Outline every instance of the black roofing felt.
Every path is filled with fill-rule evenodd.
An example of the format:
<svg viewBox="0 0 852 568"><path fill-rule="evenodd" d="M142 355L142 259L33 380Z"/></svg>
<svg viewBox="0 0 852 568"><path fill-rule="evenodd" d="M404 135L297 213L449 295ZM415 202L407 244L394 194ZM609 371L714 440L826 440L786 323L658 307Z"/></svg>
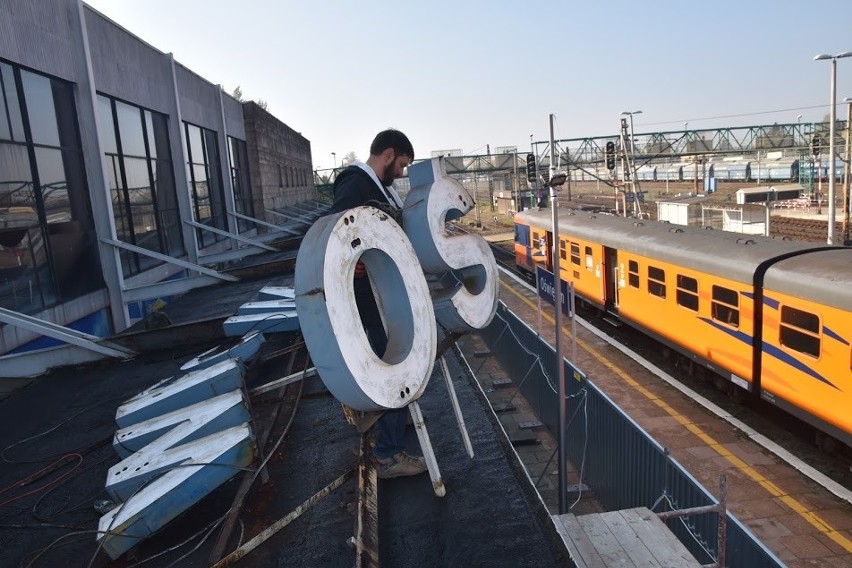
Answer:
<svg viewBox="0 0 852 568"><path fill-rule="evenodd" d="M160 349L127 362L109 362L55 372L0 402L0 447L4 448L0 477L0 566L131 566L198 534L194 540L141 566L166 566L177 560L180 566L205 566L218 532L199 545L205 529L229 508L243 474L238 474L160 532L113 562L97 548L94 534L100 514L92 507L96 500L107 498L104 485L108 468L120 461L111 446L116 408L124 401L161 379L177 374L182 363L212 346L208 343L193 345ZM379 481L380 562L385 566L553 566L566 564L545 516L484 398L451 350L448 361L476 454L472 460L467 457L450 407L443 379L436 369L421 404L447 490L445 498L435 497L428 476ZM270 483L252 488L240 518L241 524L227 550L232 550L241 531L244 541L280 518L356 464L359 437L345 421L338 402L330 396L317 378L305 382L290 430L269 463ZM353 533L357 493L353 477L237 565L254 566L352 566L355 552L346 542ZM286 284L290 275L263 281L222 285L189 292L166 310L173 322L230 316L239 304L250 300L265 283ZM249 387L284 375L283 360L247 368ZM59 459L66 459L57 470L24 487L15 483ZM294 390L291 386L288 404L270 438L274 441L289 417ZM265 416L274 400L252 400L253 414ZM283 335L269 340L283 345L295 338ZM413 429L408 433L412 451L418 447Z"/></svg>

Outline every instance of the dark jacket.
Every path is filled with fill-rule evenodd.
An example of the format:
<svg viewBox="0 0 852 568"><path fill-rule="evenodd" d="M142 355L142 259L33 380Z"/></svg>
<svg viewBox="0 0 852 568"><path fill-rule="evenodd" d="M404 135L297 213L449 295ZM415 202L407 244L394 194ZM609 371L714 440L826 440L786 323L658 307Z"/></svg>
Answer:
<svg viewBox="0 0 852 568"><path fill-rule="evenodd" d="M368 173L358 166L350 165L337 176L333 189L334 201L329 213L338 213L354 207L365 205L374 205L384 208L390 207L396 209L395 204L391 203L387 197ZM364 271L363 264L359 262L355 272L354 286L355 298L361 317L363 325L368 328L372 327L381 328L382 324L378 309L368 277ZM380 351L385 351L383 346Z"/></svg>
<svg viewBox="0 0 852 568"><path fill-rule="evenodd" d="M336 177L333 190L335 200L329 213L337 213L355 207L375 202L382 205L389 203L394 206L367 172L355 165L350 165Z"/></svg>

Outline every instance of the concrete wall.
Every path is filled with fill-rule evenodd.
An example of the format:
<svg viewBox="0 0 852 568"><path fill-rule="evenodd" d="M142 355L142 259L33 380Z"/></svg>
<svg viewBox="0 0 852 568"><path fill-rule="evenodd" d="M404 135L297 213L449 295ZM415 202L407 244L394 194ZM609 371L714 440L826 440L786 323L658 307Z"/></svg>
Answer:
<svg viewBox="0 0 852 568"><path fill-rule="evenodd" d="M171 114L174 100L174 93L170 62L170 58L124 29L116 25L94 10L87 7L84 10L91 54L93 74L97 91L164 114Z"/></svg>
<svg viewBox="0 0 852 568"><path fill-rule="evenodd" d="M44 0L3 0L0 4L0 57L75 83L79 79L78 52L75 43L80 35L77 14L73 3Z"/></svg>
<svg viewBox="0 0 852 568"><path fill-rule="evenodd" d="M279 209L291 204L315 198L316 194L312 171L312 161L310 143L305 137L277 119L253 102L243 103L251 181L253 189L255 211L258 218L264 219L263 213L265 209Z"/></svg>

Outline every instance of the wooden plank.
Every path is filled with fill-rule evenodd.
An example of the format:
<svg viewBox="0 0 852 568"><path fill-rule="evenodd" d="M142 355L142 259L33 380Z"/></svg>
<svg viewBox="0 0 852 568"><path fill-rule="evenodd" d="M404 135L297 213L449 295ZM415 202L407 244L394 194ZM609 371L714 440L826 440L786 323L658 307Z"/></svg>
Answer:
<svg viewBox="0 0 852 568"><path fill-rule="evenodd" d="M621 513L626 522L631 525L633 529L656 559L659 566L665 568L700 567L700 564L655 513L646 508L642 507L623 511Z"/></svg>
<svg viewBox="0 0 852 568"><path fill-rule="evenodd" d="M358 477L358 509L356 519L355 537L356 555L355 568L378 568L379 564L378 549L378 520L377 497L377 480L375 468L370 461L371 454L368 434L361 434Z"/></svg>
<svg viewBox="0 0 852 568"><path fill-rule="evenodd" d="M626 552L612 533L600 514L592 514L579 517L576 518L583 530L591 541L606 566L618 566L626 568L635 568L635 564L627 556Z"/></svg>
<svg viewBox="0 0 852 568"><path fill-rule="evenodd" d="M614 511L612 512L603 513L599 516L606 523L613 535L623 548L628 558L637 566L659 566L659 563L647 545L637 534L634 529L633 525L629 524L623 514L625 511Z"/></svg>
<svg viewBox="0 0 852 568"><path fill-rule="evenodd" d="M594 546L580 526L574 514L564 514L552 516L557 529L571 556L578 568L605 568L604 563Z"/></svg>

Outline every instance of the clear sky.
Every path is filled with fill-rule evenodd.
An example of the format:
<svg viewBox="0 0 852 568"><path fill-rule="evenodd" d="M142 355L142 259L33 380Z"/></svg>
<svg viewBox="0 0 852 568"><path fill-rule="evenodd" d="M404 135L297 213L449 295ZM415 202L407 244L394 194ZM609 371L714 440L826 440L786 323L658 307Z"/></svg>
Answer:
<svg viewBox="0 0 852 568"><path fill-rule="evenodd" d="M315 0L86 0L88 4L163 52L173 52L177 61L230 92L239 84L246 99L265 100L271 113L311 140L314 169L331 168L333 151L338 162L351 150L364 161L373 135L385 127L397 127L411 138L419 159L436 150L460 149L466 154L486 154L486 147L514 146L528 152L531 133L537 142L548 139L548 114L555 114L557 139L617 134L620 111L643 110L634 120L635 132L690 129L782 123L821 121L829 112L831 63L812 60L816 54L852 51L852 0L829 0L812 3L783 0L648 1L457 1ZM852 57L837 61L837 116L846 119L845 97L852 97Z"/></svg>

